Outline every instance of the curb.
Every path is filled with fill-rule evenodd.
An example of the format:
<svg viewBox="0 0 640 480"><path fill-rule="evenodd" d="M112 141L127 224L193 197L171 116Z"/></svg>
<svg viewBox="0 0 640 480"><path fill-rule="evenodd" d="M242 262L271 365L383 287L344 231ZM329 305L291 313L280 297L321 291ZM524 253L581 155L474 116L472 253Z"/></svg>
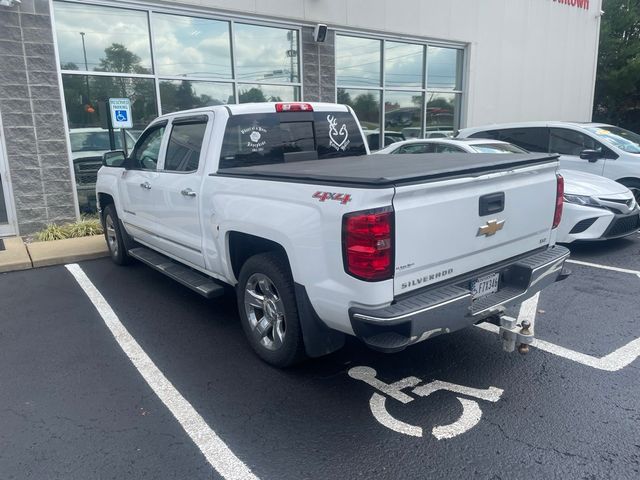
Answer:
<svg viewBox="0 0 640 480"><path fill-rule="evenodd" d="M96 235L92 236L44 242L36 242L25 245L20 237L6 238L4 240L6 250L0 253L0 272L6 272L57 265L105 257L109 255L108 249L103 235Z"/></svg>

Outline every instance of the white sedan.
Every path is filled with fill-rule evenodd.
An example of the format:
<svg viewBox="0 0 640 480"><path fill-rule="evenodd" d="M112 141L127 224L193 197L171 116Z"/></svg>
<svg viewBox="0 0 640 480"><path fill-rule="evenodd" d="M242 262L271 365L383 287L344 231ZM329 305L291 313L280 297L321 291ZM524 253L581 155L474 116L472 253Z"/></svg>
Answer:
<svg viewBox="0 0 640 480"><path fill-rule="evenodd" d="M558 228L557 239L558 243L569 243L579 240L605 240L627 236L640 229L640 209L632 193L627 187L607 178L573 170L562 169L561 173L565 180L564 211L561 223ZM380 154L456 153L528 153L524 149L506 142L487 139L414 139L395 143L375 153Z"/></svg>

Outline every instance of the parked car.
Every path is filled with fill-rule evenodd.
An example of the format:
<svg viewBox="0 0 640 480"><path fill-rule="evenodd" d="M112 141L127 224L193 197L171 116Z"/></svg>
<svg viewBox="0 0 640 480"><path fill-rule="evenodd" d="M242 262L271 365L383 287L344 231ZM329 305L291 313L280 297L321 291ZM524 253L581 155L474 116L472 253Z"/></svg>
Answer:
<svg viewBox="0 0 640 480"><path fill-rule="evenodd" d="M95 212L96 208L95 186L97 177L97 173L102 164L102 154L110 150L110 143L108 130L95 127L89 128L78 128L70 129L69 134L79 207L81 212L86 213ZM141 131L135 131L125 130L127 150L131 150ZM121 130L117 130L114 137L116 149L123 149L122 136Z"/></svg>
<svg viewBox="0 0 640 480"><path fill-rule="evenodd" d="M533 333L504 316L504 311L567 275L562 269L569 250L554 245L555 231L561 220L563 179L557 175L557 158L544 154L525 154L505 160L503 155L446 155L428 165L401 154L392 162L380 155L371 155L353 110L343 105L315 103L261 103L218 106L167 114L155 119L142 134L128 158L121 152L106 152L96 187L105 234L112 259L120 265L134 257L210 299L223 293L225 284L235 286L241 323L250 343L259 356L273 365L288 366L307 356L320 356L342 347L346 335L355 335L373 349L392 353L429 338L489 320L499 324L509 342L530 343Z"/></svg>
<svg viewBox="0 0 640 480"><path fill-rule="evenodd" d="M579 240L604 240L631 235L640 229L640 208L631 191L623 185L607 178L574 170L561 169L560 173L564 178L564 210L562 220L557 231L557 243L569 243ZM478 153L528 153L524 149L506 142L495 140L469 138L463 139L412 140L397 143L375 153L377 154L404 153L408 154L423 153L457 153L461 152Z"/></svg>
<svg viewBox="0 0 640 480"><path fill-rule="evenodd" d="M501 140L517 145L531 152L547 152L560 154L560 164L562 168L582 171L610 178L628 187L634 194L636 201L640 201L640 135L615 126L597 123L547 122L527 122L484 126L464 129L458 133L458 138L487 138Z"/></svg>
<svg viewBox="0 0 640 480"><path fill-rule="evenodd" d="M374 151L380 149L380 134L379 130L371 130L363 129L363 132L367 141L368 146L371 151ZM384 141L385 145L389 145L400 141L405 140L404 134L402 132L390 131L384 131Z"/></svg>

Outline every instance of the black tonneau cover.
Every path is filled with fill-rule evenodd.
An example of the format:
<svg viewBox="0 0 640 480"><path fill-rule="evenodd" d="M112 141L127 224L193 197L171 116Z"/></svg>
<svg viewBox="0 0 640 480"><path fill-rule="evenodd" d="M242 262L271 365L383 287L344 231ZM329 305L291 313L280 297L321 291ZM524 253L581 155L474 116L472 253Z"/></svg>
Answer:
<svg viewBox="0 0 640 480"><path fill-rule="evenodd" d="M559 155L551 154L489 154L467 153L449 153L445 154L389 154L369 155L328 159L219 169L217 175L319 184L343 184L366 187L385 187L397 185L432 181L465 176L477 176L493 172L556 161Z"/></svg>

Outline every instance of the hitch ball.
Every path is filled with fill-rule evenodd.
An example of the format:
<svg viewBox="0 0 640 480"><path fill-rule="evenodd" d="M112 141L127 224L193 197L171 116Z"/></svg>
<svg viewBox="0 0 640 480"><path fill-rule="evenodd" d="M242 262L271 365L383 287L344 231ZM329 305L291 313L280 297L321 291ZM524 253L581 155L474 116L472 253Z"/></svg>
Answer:
<svg viewBox="0 0 640 480"><path fill-rule="evenodd" d="M528 336L532 335L532 333L530 329L531 325L531 324L528 320L524 320L521 325L521 327L520 334ZM520 343L518 346L518 352L523 355L529 353L530 349L529 350L529 345L524 343Z"/></svg>

